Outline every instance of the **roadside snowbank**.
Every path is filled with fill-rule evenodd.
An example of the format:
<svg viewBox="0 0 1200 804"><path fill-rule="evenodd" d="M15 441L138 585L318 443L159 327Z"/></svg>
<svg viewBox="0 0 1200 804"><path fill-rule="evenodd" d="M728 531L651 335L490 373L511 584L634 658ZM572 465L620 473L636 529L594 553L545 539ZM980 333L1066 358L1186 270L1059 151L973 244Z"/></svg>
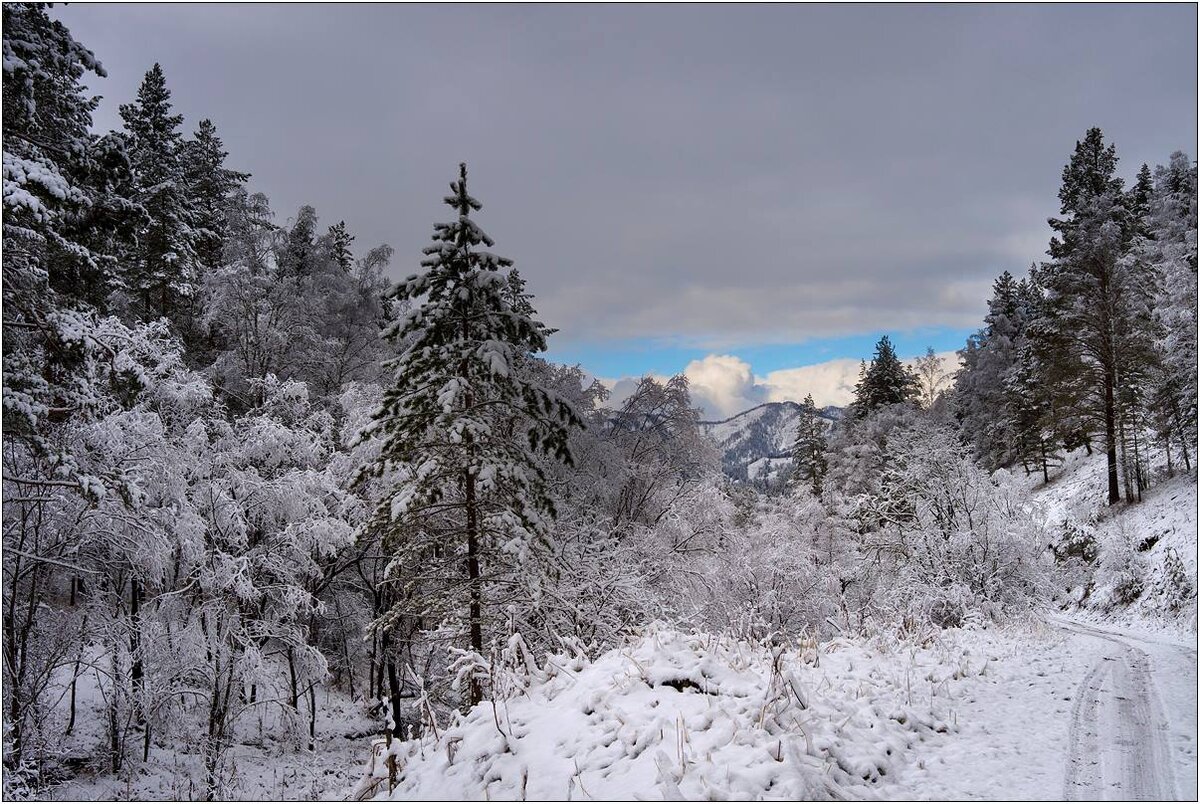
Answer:
<svg viewBox="0 0 1200 804"><path fill-rule="evenodd" d="M399 773L391 799L623 799L644 798L821 799L871 796L881 782L905 767L916 744L958 729L950 687L954 680L983 671L986 661L938 646L881 653L863 643L837 640L775 648L726 638L658 630L591 660L578 651L551 656L537 666L515 639L497 664L511 669L492 681L510 692L497 703L486 701L435 734L391 745ZM389 797L383 761L356 788L354 796Z"/></svg>

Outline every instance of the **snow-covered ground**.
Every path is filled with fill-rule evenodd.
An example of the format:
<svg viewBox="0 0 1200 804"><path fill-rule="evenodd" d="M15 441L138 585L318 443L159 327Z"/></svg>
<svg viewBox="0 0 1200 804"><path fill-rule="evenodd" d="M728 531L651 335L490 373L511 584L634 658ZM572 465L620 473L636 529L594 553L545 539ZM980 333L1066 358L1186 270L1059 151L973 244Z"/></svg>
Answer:
<svg viewBox="0 0 1200 804"><path fill-rule="evenodd" d="M897 646L842 640L781 650L699 635L660 631L590 661L578 655L552 657L530 674L525 689L497 705L485 703L434 736L394 745L398 783L389 797L383 761L352 791L354 796L385 798L555 799L872 798L897 799L1196 799L1195 646L1097 629L1051 615L1002 628L946 631L933 644Z"/></svg>
<svg viewBox="0 0 1200 804"><path fill-rule="evenodd" d="M1139 503L1108 506L1105 496L1105 456L1077 451L1066 456L1065 465L1051 473L1050 484L1042 484L1040 473L1027 477L1032 502L1039 507L1053 531L1067 522L1094 538L1099 555L1084 577L1094 582L1092 589L1075 588L1069 596L1080 603L1077 617L1126 629L1134 627L1153 633L1167 632L1179 641L1196 639L1197 474L1178 471L1168 478L1162 454L1155 455L1152 484ZM1191 589L1190 601L1175 611L1168 610L1177 585L1171 578L1172 563L1184 574ZM1133 601L1117 602L1114 587L1122 578L1141 587Z"/></svg>
<svg viewBox="0 0 1200 804"><path fill-rule="evenodd" d="M591 660L581 654L552 656L519 672L518 692L496 704L484 702L454 724L422 739L392 745L400 771L391 798L508 799L815 799L868 796L907 769L925 742L944 740L959 728L953 689L955 680L982 670L983 664L938 644L893 650L846 639L778 647L704 635L657 630ZM387 797L386 771L381 761L356 792Z"/></svg>
<svg viewBox="0 0 1200 804"><path fill-rule="evenodd" d="M1052 615L1047 623L1022 634L1012 632L971 635L974 643L988 648L994 660L987 671L954 688L961 727L954 740L931 744L891 797L930 799L1196 799L1196 653L1194 645L1132 637L1122 632L1096 629Z"/></svg>

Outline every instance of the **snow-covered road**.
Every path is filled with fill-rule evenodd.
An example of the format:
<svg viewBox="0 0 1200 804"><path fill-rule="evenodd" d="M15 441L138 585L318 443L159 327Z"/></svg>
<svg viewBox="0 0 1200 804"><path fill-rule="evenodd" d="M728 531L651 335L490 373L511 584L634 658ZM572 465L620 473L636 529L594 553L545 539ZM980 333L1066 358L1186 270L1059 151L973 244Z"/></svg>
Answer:
<svg viewBox="0 0 1200 804"><path fill-rule="evenodd" d="M1060 628L1096 641L1099 648L1091 669L1079 684L1071 714L1068 761L1063 797L1072 800L1167 800L1179 798L1175 783L1171 728L1155 678L1150 655L1129 636L1070 621L1058 621ZM1174 652L1188 652L1186 648L1153 642Z"/></svg>
<svg viewBox="0 0 1200 804"><path fill-rule="evenodd" d="M981 799L1194 800L1196 796L1196 656L1195 647L1054 616L1040 638L1016 641L1006 649L1002 641L979 646L987 654L988 668L981 676L965 680L958 692L957 717L962 732L928 748L927 754L898 783L903 796L926 799Z"/></svg>

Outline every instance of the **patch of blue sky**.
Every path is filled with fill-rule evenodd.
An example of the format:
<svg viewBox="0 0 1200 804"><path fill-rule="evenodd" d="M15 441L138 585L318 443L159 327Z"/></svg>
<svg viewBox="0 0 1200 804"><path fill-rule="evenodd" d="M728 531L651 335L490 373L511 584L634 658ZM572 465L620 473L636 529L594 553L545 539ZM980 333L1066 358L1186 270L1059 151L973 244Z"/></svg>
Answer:
<svg viewBox="0 0 1200 804"><path fill-rule="evenodd" d="M922 355L929 346L939 353L961 349L973 330L950 328L923 328L909 331L871 331L829 338L816 338L796 343L769 343L741 345L727 349L716 349L684 342L659 339L616 339L600 341L572 341L559 335L551 337L551 347L545 357L555 362L580 365L595 376L614 378L649 374L670 375L683 371L688 363L711 354L732 354L749 363L757 375L762 376L772 371L816 364L844 358L869 360L880 337L888 333L899 356L905 359Z"/></svg>

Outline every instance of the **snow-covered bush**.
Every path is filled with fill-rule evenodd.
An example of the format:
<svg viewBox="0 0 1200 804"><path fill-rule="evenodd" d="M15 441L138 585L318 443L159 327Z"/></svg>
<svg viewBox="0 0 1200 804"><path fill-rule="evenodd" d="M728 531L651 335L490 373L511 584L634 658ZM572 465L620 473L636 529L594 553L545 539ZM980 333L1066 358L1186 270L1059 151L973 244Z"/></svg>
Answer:
<svg viewBox="0 0 1200 804"><path fill-rule="evenodd" d="M1095 577L1096 588L1093 593L1093 600L1097 599L1115 606L1128 606L1140 597L1145 589L1145 568L1143 558L1135 549L1133 535L1126 532L1122 522L1108 535L1102 551Z"/></svg>
<svg viewBox="0 0 1200 804"><path fill-rule="evenodd" d="M1027 505L1023 491L1007 471L990 476L977 465L952 429L900 409L885 410L858 425L859 445L843 435L839 458L830 469L837 519L855 541L864 563L850 583L859 622L847 617L846 627L862 627L868 610L885 625L900 625L907 630L929 625L944 627L963 625L975 615L991 618L1023 610L1035 604L1050 588L1052 568L1040 519ZM848 465L864 475L847 474Z"/></svg>
<svg viewBox="0 0 1200 804"><path fill-rule="evenodd" d="M1167 611L1178 612L1195 605L1196 593L1195 586L1176 550L1172 549L1167 550L1158 579L1156 594Z"/></svg>

